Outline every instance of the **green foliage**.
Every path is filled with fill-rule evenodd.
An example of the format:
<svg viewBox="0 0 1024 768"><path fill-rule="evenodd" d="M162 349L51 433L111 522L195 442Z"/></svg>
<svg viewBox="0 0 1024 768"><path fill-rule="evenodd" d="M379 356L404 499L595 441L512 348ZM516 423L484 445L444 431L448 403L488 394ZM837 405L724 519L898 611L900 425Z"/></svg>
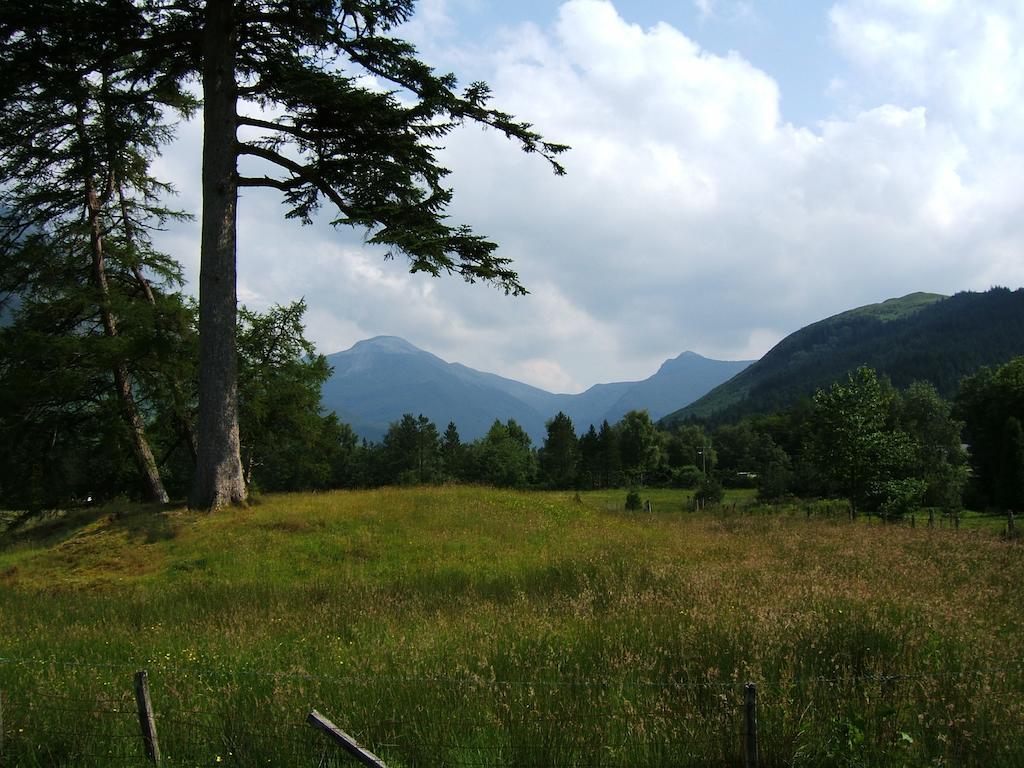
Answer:
<svg viewBox="0 0 1024 768"><path fill-rule="evenodd" d="M963 423L952 418L950 404L942 398L931 384L915 381L900 396L896 410L897 423L914 439L913 477L923 482L919 498L925 506L940 508L953 514L960 509L967 480L967 457L961 443ZM905 492L898 495L910 502Z"/></svg>
<svg viewBox="0 0 1024 768"><path fill-rule="evenodd" d="M504 424L496 420L485 436L471 446L468 459L470 466L470 478L474 481L500 487L526 487L533 482L536 472L536 463L529 436L512 418Z"/></svg>
<svg viewBox="0 0 1024 768"><path fill-rule="evenodd" d="M1000 467L996 489L996 501L1002 508L1018 510L1024 509L1024 430L1022 430L1021 421L1015 417L1009 417L1006 422L1001 443Z"/></svg>
<svg viewBox="0 0 1024 768"><path fill-rule="evenodd" d="M125 492L163 501L166 497L146 428L165 405L175 409L177 401L162 402L161 391L181 389L178 365L187 353L189 331L184 300L174 292L182 283L179 265L151 247L150 232L183 215L160 204L169 188L150 175L150 161L170 136L158 104L189 111L191 100L173 83L159 83L140 74L137 60L99 63L110 39L131 39L142 32L139 7L106 3L80 3L70 24L65 3L11 1L0 6L0 33L5 53L0 66L0 252L0 304L16 296L18 308L2 343L6 364L0 372L9 400L0 419L0 433L18 443L7 442L0 472L0 503L36 506ZM178 433L188 431L188 415L179 410L174 415Z"/></svg>
<svg viewBox="0 0 1024 768"><path fill-rule="evenodd" d="M744 416L782 411L819 389L826 389L861 365L868 365L901 389L916 381L930 381L945 399L956 395L961 379L987 365L999 365L1024 352L1024 289L995 288L980 293L962 292L948 298L922 293L846 312L814 323L786 337L759 361L691 405L662 419L662 426L669 429L693 416L723 424L737 421Z"/></svg>
<svg viewBox="0 0 1024 768"><path fill-rule="evenodd" d="M547 433L544 444L538 453L538 463L541 481L550 488L569 488L575 486L577 479L577 467L579 460L579 445L571 419L560 411L555 417L548 421L546 425Z"/></svg>
<svg viewBox="0 0 1024 768"><path fill-rule="evenodd" d="M965 422L965 437L970 446L970 458L978 488L983 502L1008 508L1023 509L1024 500L1019 494L1021 466L1024 461L1020 456L1018 433L1020 423L1024 421L1024 357L1017 357L994 371L986 368L964 380L956 404L956 415Z"/></svg>
<svg viewBox="0 0 1024 768"><path fill-rule="evenodd" d="M598 434L599 478L597 487L614 487L619 485L622 480L623 469L620 445L619 431L604 420Z"/></svg>
<svg viewBox="0 0 1024 768"><path fill-rule="evenodd" d="M671 479L671 484L675 487L687 489L694 489L703 481L705 474L701 469L693 465L672 468Z"/></svg>
<svg viewBox="0 0 1024 768"><path fill-rule="evenodd" d="M793 482L792 462L790 456L767 435L761 435L759 459L756 481L758 499L765 501L776 501L790 494Z"/></svg>
<svg viewBox="0 0 1024 768"><path fill-rule="evenodd" d="M660 436L647 411L634 411L627 412L617 426L618 438L623 474L632 481L642 486L647 478L659 467L663 460Z"/></svg>
<svg viewBox="0 0 1024 768"><path fill-rule="evenodd" d="M625 510L630 511L637 511L643 508L640 493L634 489L630 489L627 493L625 501Z"/></svg>
<svg viewBox="0 0 1024 768"><path fill-rule="evenodd" d="M441 461L446 479L463 479L466 471L465 460L465 447L462 443L456 425L450 421L441 439L440 449Z"/></svg>
<svg viewBox="0 0 1024 768"><path fill-rule="evenodd" d="M891 415L895 393L879 381L874 371L866 366L849 375L847 384L834 383L829 391L820 391L814 396L815 414L804 459L813 466L823 492L847 497L856 510L875 511L892 500L889 494L893 483L908 477L913 460L913 444L910 436L892 424Z"/></svg>
<svg viewBox="0 0 1024 768"><path fill-rule="evenodd" d="M676 468L695 466L704 471L712 471L718 465L718 454L713 442L701 425L691 424L683 424L674 427L664 442L665 457L670 467Z"/></svg>
<svg viewBox="0 0 1024 768"><path fill-rule="evenodd" d="M198 81L206 117L203 148L204 192L201 311L202 338L199 377L203 413L195 501L203 505L245 498L237 456L225 456L219 447L234 444L234 367L222 363L235 331L235 207L238 187L268 187L282 192L288 216L308 224L325 201L335 210L332 224L364 228L368 242L408 258L411 271L490 282L513 294L526 293L506 258L496 255L496 245L463 225L450 224L446 211L453 193L442 183L448 172L436 159L440 140L465 121L492 127L548 161L557 174L565 172L555 158L567 147L545 141L530 125L489 106L490 88L477 81L458 92L453 75L438 74L418 59L415 48L394 35L413 14L414 0L329 0L285 8L278 1L157 3L81 0L70 13L65 2L10 0L0 7L0 35L5 53L0 68L0 207L18 211L19 222L2 233L4 244L33 229L54 228L54 218L86 207L95 260L102 263L98 241L116 191L124 219L120 228L128 241L131 217L124 203L141 207L147 218L159 210L152 204L166 188L148 176L149 161L171 135L163 116L175 110L186 115L197 105L189 94ZM117 369L123 409L139 448L142 418L131 411L123 369ZM262 167L255 177L238 176L240 157ZM252 451L245 461L251 475L256 455Z"/></svg>
<svg viewBox="0 0 1024 768"><path fill-rule="evenodd" d="M386 478L399 484L420 484L436 482L442 478L442 460L440 440L436 427L429 419L421 414L417 417L407 413L397 422L391 424L382 444L382 468Z"/></svg>
<svg viewBox="0 0 1024 768"><path fill-rule="evenodd" d="M712 505L721 503L724 498L724 489L720 481L712 475L705 475L696 488L694 497L701 505L712 504Z"/></svg>
<svg viewBox="0 0 1024 768"><path fill-rule="evenodd" d="M330 374L330 368L322 355L317 355L313 345L304 335L303 317L307 306L301 300L286 306L278 305L261 314L240 307L237 337L239 364L239 416L243 466L247 483L263 491L319 489L331 486L335 481L336 464L341 461L340 454L353 452L354 436L349 429L339 424L335 416L322 414L320 406L320 388Z"/></svg>
<svg viewBox="0 0 1024 768"><path fill-rule="evenodd" d="M141 265L150 279L137 276L140 253L112 246L106 250L105 267L108 289L105 300L98 292L89 266L88 239L70 226L56 232L27 235L3 251L0 261L0 292L18 296L18 305L0 332L0 506L35 508L128 494L137 497L145 494L132 443L131 427L116 385L115 371L124 372L131 386L132 404L148 425L163 420L167 425L160 435L150 435L154 453L160 458L188 432L188 414L177 394L186 386L194 340L189 306L177 289L177 266L164 255L147 251ZM117 334L112 336L105 328L104 311L116 322Z"/></svg>
<svg viewBox="0 0 1024 768"><path fill-rule="evenodd" d="M581 487L592 488L602 487L601 481L602 477L601 445L600 436L592 423L585 434L580 437L578 444L579 461L578 468L578 483Z"/></svg>

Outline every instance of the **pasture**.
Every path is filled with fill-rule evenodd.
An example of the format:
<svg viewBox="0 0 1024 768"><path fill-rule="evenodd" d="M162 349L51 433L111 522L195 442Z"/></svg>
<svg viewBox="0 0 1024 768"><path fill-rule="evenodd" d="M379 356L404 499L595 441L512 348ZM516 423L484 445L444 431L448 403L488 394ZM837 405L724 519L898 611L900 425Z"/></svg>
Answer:
<svg viewBox="0 0 1024 768"><path fill-rule="evenodd" d="M743 683L757 683L761 766L1018 766L1024 764L1024 662L1021 657L1024 546L1001 539L998 525L981 521L960 530L869 524L798 505L761 509L747 492L727 498L722 510L686 511L687 491L652 491L653 513L621 511L625 492L572 494L443 487L271 496L248 508L207 514L124 505L52 516L0 534L0 691L3 697L3 747L8 765L145 765L131 691L132 672L147 669L165 765L342 765L303 720L317 708L392 766L742 766Z"/></svg>

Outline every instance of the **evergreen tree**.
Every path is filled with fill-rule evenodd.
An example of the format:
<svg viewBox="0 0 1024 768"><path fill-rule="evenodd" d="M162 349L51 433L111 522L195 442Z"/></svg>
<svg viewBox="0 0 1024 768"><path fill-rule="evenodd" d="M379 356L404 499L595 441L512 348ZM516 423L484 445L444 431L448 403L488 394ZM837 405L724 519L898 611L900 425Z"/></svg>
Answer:
<svg viewBox="0 0 1024 768"><path fill-rule="evenodd" d="M383 440L382 447L383 481L387 483L420 484L435 482L439 479L441 466L440 439L436 426L425 416L420 414L417 418L407 412L399 422L392 423Z"/></svg>
<svg viewBox="0 0 1024 768"><path fill-rule="evenodd" d="M620 485L622 481L622 460L617 429L604 420L598 435L600 450L600 474L599 487L615 487Z"/></svg>
<svg viewBox="0 0 1024 768"><path fill-rule="evenodd" d="M323 488L330 484L334 470L335 455L347 439L333 414L323 415L320 403L322 386L332 372L325 357L317 354L313 345L304 335L303 317L306 310L304 300L285 306L275 306L262 315L240 307L238 332L240 429L242 457L247 482L267 491L297 490Z"/></svg>
<svg viewBox="0 0 1024 768"><path fill-rule="evenodd" d="M3 290L17 293L33 331L84 350L81 339L102 334L107 343L94 345L91 357L79 356L80 364L95 371L97 359L106 362L126 441L137 468L143 497L162 502L168 499L146 431L146 406L138 401L141 387L127 352L133 349L133 338L156 332L162 308L151 280L177 281L177 267L148 247L147 230L174 215L154 202L167 189L149 175L149 159L169 137L157 106L172 105L187 112L192 103L174 83L145 76L137 55L108 58L109 39L132 39L144 28L138 8L112 3L83 3L75 8L74 23L69 23L65 4L45 2L9 2L0 9L0 35L6 52L0 63L0 191L0 210L5 211L0 227L0 250L4 259ZM42 330L39 321L47 313L52 321L50 330ZM132 299L150 305L144 310L132 305Z"/></svg>
<svg viewBox="0 0 1024 768"><path fill-rule="evenodd" d="M578 478L583 487L600 487L601 469L601 449L600 438L593 424L591 424L588 430L579 440L579 460Z"/></svg>
<svg viewBox="0 0 1024 768"><path fill-rule="evenodd" d="M569 488L575 485L577 478L577 466L579 459L579 445L571 419L561 411L546 423L547 435L543 446L538 453L538 463L542 481L550 488Z"/></svg>
<svg viewBox="0 0 1024 768"><path fill-rule="evenodd" d="M203 111L198 459L191 504L209 509L246 498L238 431L236 333L236 212L239 187L265 187L280 190L289 209L286 215L308 223L325 200L334 210L333 224L368 229L368 241L409 258L411 270L437 274L456 272L468 281L485 280L516 294L525 292L507 260L494 255L495 245L463 226L451 226L444 215L452 193L442 183L447 171L436 159L436 144L445 135L466 120L493 127L563 170L553 158L565 148L546 142L526 124L488 106L490 91L484 83L473 83L459 93L452 75L439 75L417 58L415 48L392 35L413 14L414 0L322 0L297 4L291 0L138 0L134 2L87 0L75 4L73 24L63 3L46 0L6 0L0 22L5 54L0 82L23 84L23 93L44 92L49 83L36 65L40 50L72 62L76 82L89 84L123 71L130 82L154 87L141 91L140 101L152 107L151 126L167 93L180 92L176 84L194 78L199 81ZM264 162L264 175L238 176L240 156ZM6 135L3 148L31 143L36 132Z"/></svg>
<svg viewBox="0 0 1024 768"><path fill-rule="evenodd" d="M455 422L450 422L441 438L440 453L445 475L453 479L464 479L465 465L464 450Z"/></svg>

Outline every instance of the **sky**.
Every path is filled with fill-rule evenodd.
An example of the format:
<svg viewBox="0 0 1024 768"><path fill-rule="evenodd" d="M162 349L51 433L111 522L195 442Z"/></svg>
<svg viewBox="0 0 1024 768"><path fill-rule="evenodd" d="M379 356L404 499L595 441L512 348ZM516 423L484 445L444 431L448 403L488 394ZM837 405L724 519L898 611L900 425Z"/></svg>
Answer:
<svg viewBox="0 0 1024 768"><path fill-rule="evenodd" d="M595 383L646 378L665 360L688 350L719 359L754 359L797 328L844 310L918 291L945 293L1024 284L1024 4L1015 0L614 0L420 0L415 17L400 31L435 68L456 73L462 83L485 79L494 91L493 105L532 123L547 139L571 145L564 178L493 131L466 126L449 136L441 156L455 192L450 218L496 240L531 294L510 298L490 286L408 273L405 264L365 245L361 232L286 221L277 192L245 189L239 207L239 301L256 310L305 297L307 334L326 355L375 335L396 335L442 357L559 392L579 392ZM200 122L178 125L178 138L157 162L156 175L175 183L180 208L199 211ZM198 284L198 222L170 228L156 242L184 264L190 291Z"/></svg>

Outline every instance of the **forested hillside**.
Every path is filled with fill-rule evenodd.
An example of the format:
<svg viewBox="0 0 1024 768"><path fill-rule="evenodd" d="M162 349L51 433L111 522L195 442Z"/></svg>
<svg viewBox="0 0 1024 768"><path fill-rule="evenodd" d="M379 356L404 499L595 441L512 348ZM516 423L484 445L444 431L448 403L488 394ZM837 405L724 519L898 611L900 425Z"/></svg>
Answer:
<svg viewBox="0 0 1024 768"><path fill-rule="evenodd" d="M961 379L986 365L998 365L1024 352L1024 289L993 288L985 292L963 292L947 298L932 294L918 293L845 312L805 327L782 340L759 361L692 404L664 418L662 424L668 427L692 417L709 418L717 422L730 421L747 414L776 411L841 379L859 366L868 365L901 389L916 380L930 381L944 398L955 396Z"/></svg>

